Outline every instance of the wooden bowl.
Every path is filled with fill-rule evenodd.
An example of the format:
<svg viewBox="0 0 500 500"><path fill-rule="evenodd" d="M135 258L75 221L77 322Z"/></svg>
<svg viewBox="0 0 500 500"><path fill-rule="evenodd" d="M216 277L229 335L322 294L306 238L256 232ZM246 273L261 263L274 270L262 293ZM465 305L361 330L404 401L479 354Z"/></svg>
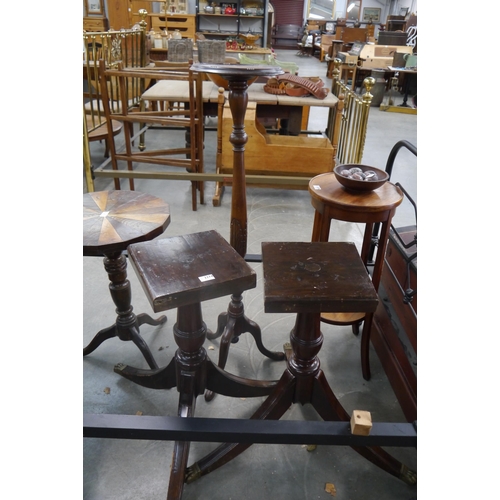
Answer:
<svg viewBox="0 0 500 500"><path fill-rule="evenodd" d="M209 79L219 87L223 87L227 91L229 87L229 82L218 74L214 73L206 73ZM239 59L231 57L226 57L224 64L239 64ZM258 77L254 77L247 81L248 86L249 86L256 81Z"/></svg>
<svg viewBox="0 0 500 500"><path fill-rule="evenodd" d="M380 187L389 180L389 174L386 172L377 168L360 164L342 164L344 165L339 165L334 168L334 174L336 178L343 187L349 190L357 192L367 192L372 191ZM363 174L370 171L374 173L377 179L372 180L368 179L360 180L343 175L341 172L346 171L351 171L352 168L361 170Z"/></svg>

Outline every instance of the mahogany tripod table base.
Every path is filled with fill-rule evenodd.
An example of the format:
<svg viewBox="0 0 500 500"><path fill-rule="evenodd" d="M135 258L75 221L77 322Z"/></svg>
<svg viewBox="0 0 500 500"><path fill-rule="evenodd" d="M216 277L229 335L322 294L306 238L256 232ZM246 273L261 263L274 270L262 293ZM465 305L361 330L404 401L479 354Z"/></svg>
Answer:
<svg viewBox="0 0 500 500"><path fill-rule="evenodd" d="M353 243L263 243L264 287L265 312L297 312L295 325L290 335L292 353L287 361L287 368L269 396L251 418L277 420L295 403L311 404L324 421L349 421L350 417L331 389L321 369L318 354L322 345L323 338L320 328L322 312L374 312L378 302L378 297L362 261ZM185 482L189 483L227 463L247 449L251 444L226 443L221 445L212 452L188 468ZM416 484L416 473L379 447L352 447L357 452L382 469L409 484Z"/></svg>
<svg viewBox="0 0 500 500"><path fill-rule="evenodd" d="M242 295L238 294L232 296L227 312L220 314L218 320L218 327L216 333L208 332L206 337L211 340L216 339L222 336L219 349L219 355L218 366L223 369L226 364L229 352L229 344L238 342L240 335L246 332L250 333L253 337L259 351L265 356L274 361L281 361L285 359L285 352L274 352L267 349L263 343L261 330L258 324L245 316ZM215 395L213 391L208 390L205 394L205 401L211 401Z"/></svg>
<svg viewBox="0 0 500 500"><path fill-rule="evenodd" d="M89 344L83 349L83 356L90 354L106 340L116 337L124 341L132 341L139 349L151 368L159 368L149 348L138 330L142 324L157 326L165 323L167 319L165 315L155 320L145 313L134 315L131 303L131 288L127 276L127 261L123 253L130 243L150 240L163 233L170 223L169 206L162 199L134 191L105 191L83 194L83 256L104 256L104 266L110 281L109 288L112 299L116 306L117 318L113 325L99 331Z"/></svg>
<svg viewBox="0 0 500 500"><path fill-rule="evenodd" d="M153 370L145 370L119 364L115 368L115 372L141 386L156 389L170 389L176 387L179 394L178 417L194 417L196 398L206 390L232 397L251 397L268 396L276 385L276 381L262 381L246 379L227 373L209 359L203 345L206 339L207 329L202 317L201 302L256 286L256 274L236 251L214 230L131 245L129 249L129 256L132 263L155 312L177 308L177 321L173 328L175 341L178 347L175 356L166 367ZM167 498L173 500L181 498L185 479L190 442L175 442Z"/></svg>

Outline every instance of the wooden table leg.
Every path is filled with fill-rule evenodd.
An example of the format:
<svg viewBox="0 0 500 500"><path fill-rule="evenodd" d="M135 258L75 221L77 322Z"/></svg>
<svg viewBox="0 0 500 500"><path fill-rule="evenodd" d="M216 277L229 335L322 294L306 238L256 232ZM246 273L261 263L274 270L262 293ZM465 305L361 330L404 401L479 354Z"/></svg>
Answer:
<svg viewBox="0 0 500 500"><path fill-rule="evenodd" d="M349 421L350 417L335 396L321 370L319 360L317 356L321 348L323 337L320 330L320 315L315 313L298 313L293 331L289 334L293 353L287 363L287 367L280 380L273 391L251 418L256 419L278 419L285 413L292 403L311 404L324 420L341 421ZM247 449L251 444L226 443L221 445L213 451L187 469L186 482L192 482L227 463ZM416 484L416 474L379 447L353 447L353 449L379 467L409 484Z"/></svg>
<svg viewBox="0 0 500 500"><path fill-rule="evenodd" d="M127 262L125 256L120 252L109 254L104 258L104 267L108 274L110 281L109 287L111 296L116 306L117 318L115 324L98 332L89 344L83 350L83 355L85 356L91 353L106 340L114 337L118 337L122 340L127 341L131 340L139 349L142 353L148 364L153 369L159 368L148 346L140 334L139 327L145 323L155 326L163 324L167 321L167 317L163 315L156 320L144 313L137 316L133 313L133 308L131 304L131 290L130 283L127 278Z"/></svg>

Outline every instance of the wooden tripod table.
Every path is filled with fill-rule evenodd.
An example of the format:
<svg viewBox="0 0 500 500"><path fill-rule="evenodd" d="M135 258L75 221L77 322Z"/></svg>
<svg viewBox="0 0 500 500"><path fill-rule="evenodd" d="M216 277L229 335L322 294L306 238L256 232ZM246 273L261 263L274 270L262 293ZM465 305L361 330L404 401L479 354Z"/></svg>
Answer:
<svg viewBox="0 0 500 500"><path fill-rule="evenodd" d="M264 271L264 290L265 312L278 313L297 313L295 325L290 335L291 353L287 360L287 367L277 385L258 410L252 415L251 419L262 419L279 420L293 403L311 404L325 421L349 421L350 417L331 389L320 367L319 353L323 339L320 329L320 314L327 311L336 312L375 311L378 303L378 297L365 268L353 243L301 243L286 243L262 243L262 252ZM212 452L188 468L186 479L189 483L227 463L248 448L251 444L221 444ZM353 449L382 469L410 484L416 484L416 474L381 448L373 447L353 447Z"/></svg>
<svg viewBox="0 0 500 500"><path fill-rule="evenodd" d="M131 290L126 271L127 263L124 252L129 244L153 239L164 232L170 223L169 206L161 199L135 191L124 191L118 190L87 193L83 195L83 256L104 256L104 266L110 280L110 294L116 306L117 318L115 324L98 332L91 342L83 350L83 356L90 354L104 341L116 336L125 341L132 340L140 350L151 368L159 368L150 350L139 331L139 327L145 323L155 326L166 322L166 316L162 316L156 320L144 313L135 316L131 302Z"/></svg>
<svg viewBox="0 0 500 500"><path fill-rule="evenodd" d="M174 338L178 348L174 357L167 366L154 370L143 370L122 364L116 365L115 372L142 386L157 389L168 389L176 387L179 393L178 417L194 417L196 398L206 390L233 397L256 397L268 395L277 383L240 378L227 373L212 363L203 347L207 331L202 315L201 302L230 294L235 290L244 290L256 287L256 274L236 251L215 230L130 245L129 250L130 259L155 312L177 308L177 321L174 327ZM171 500L181 499L190 445L190 441L175 442L167 498Z"/></svg>
<svg viewBox="0 0 500 500"><path fill-rule="evenodd" d="M230 245L244 258L247 251L247 208L244 157L245 145L248 139L244 126L244 122L248 101L248 81L254 77L265 76L273 76L284 73L281 68L265 65L248 65L208 64L196 63L190 68L195 71L218 74L229 82L229 94L228 99L233 119L233 132L230 137L230 141L233 146L233 172L230 233ZM248 332L253 336L260 353L273 360L282 360L286 357L283 352L271 352L263 345L261 330L259 325L245 316L241 293L237 292L232 295L228 310L219 316L217 329L215 333L207 332L207 339L215 339L221 337L218 366L222 368L226 366L230 343L236 343L242 333ZM205 396L207 401L213 399L213 393L209 391Z"/></svg>

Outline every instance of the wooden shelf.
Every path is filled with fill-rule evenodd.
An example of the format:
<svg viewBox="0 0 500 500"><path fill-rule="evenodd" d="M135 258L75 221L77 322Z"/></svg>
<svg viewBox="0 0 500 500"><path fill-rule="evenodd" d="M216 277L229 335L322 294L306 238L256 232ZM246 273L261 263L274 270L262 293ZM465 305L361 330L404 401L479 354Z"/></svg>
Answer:
<svg viewBox="0 0 500 500"><path fill-rule="evenodd" d="M172 31L178 30L183 38L190 38L194 39L195 35L196 21L196 15L192 14L177 14L153 13L148 15L151 21L151 29L156 32L166 30L171 32Z"/></svg>
<svg viewBox="0 0 500 500"><path fill-rule="evenodd" d="M238 18L238 16L236 15L216 14L203 13L199 13L198 16L214 17L233 18ZM248 19L246 18L253 19L261 19L265 18L262 16L242 15L239 16L240 19Z"/></svg>

